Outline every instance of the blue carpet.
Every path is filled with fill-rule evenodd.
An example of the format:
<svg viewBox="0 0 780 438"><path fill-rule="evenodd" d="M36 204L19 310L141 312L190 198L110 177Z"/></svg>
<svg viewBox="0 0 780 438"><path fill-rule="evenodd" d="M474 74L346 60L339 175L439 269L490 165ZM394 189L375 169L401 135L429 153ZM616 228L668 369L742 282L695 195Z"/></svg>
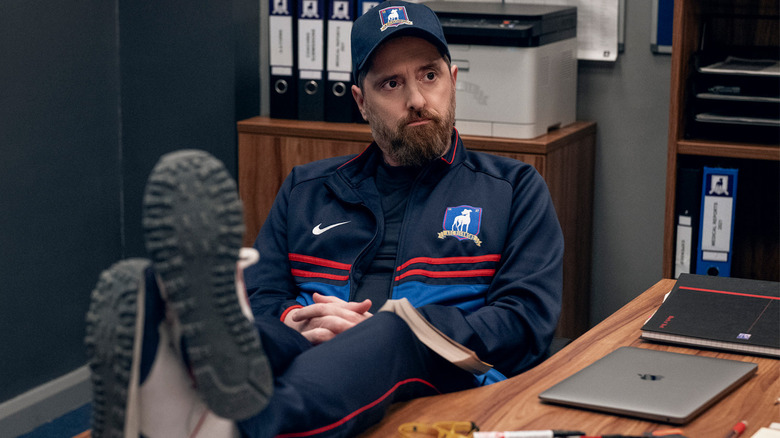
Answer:
<svg viewBox="0 0 780 438"><path fill-rule="evenodd" d="M91 416L91 403L88 403L83 406L63 415L56 419L40 426L34 430L26 434L19 436L19 438L70 438L84 432L90 428Z"/></svg>

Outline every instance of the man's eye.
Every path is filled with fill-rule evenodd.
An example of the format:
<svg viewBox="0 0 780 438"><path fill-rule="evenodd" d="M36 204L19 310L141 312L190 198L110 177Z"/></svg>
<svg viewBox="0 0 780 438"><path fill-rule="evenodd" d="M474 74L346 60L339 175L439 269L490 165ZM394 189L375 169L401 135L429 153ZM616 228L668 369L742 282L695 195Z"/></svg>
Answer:
<svg viewBox="0 0 780 438"><path fill-rule="evenodd" d="M428 80L432 80L435 79L436 76L434 72L428 72L426 75L426 79Z"/></svg>
<svg viewBox="0 0 780 438"><path fill-rule="evenodd" d="M394 80L393 80L386 82L386 87L392 89L397 87L398 86L398 82Z"/></svg>

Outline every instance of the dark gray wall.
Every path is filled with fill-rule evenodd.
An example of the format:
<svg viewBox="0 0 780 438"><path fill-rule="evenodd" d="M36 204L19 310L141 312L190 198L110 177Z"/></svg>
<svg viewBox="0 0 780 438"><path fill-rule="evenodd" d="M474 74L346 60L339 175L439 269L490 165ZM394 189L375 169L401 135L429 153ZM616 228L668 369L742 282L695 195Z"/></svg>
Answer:
<svg viewBox="0 0 780 438"><path fill-rule="evenodd" d="M144 255L140 226L141 195L147 174L162 153L185 147L204 148L223 160L231 172L236 175L236 121L259 113L258 51L259 7L256 1L211 2L141 1L29 1L7 0L0 3L0 140L3 154L0 163L0 267L2 298L0 307L0 403L85 364L83 345L84 321L90 294L100 271L122 257Z"/></svg>
<svg viewBox="0 0 780 438"><path fill-rule="evenodd" d="M259 114L258 86L240 88L237 79L251 77L258 83L258 4L252 9L247 1L224 2L204 1L185 3L170 0L161 2L119 1L120 53L123 162L122 172L125 190L124 228L126 232L124 244L128 255L144 255L141 233L141 199L146 178L160 154L181 148L195 148L207 150L223 161L235 177L237 166L235 121ZM237 3L236 10L240 20L234 20L233 3ZM240 56L251 57L248 62Z"/></svg>
<svg viewBox="0 0 780 438"><path fill-rule="evenodd" d="M662 265L666 162L671 72L671 59L669 55L654 54L650 49L652 14L652 1L628 0L625 4L625 49L614 63L579 62L577 114L579 119L596 121L598 126L594 189L594 216L590 323L594 326L662 278Z"/></svg>
<svg viewBox="0 0 780 438"><path fill-rule="evenodd" d="M118 88L115 12L112 2L95 0L69 3L47 2L3 1L0 5L0 135L3 156L0 162L0 269L2 297L0 304L0 402L83 365L85 361L82 344L84 314L88 304L88 295L101 268L121 255L119 217L120 210Z"/></svg>

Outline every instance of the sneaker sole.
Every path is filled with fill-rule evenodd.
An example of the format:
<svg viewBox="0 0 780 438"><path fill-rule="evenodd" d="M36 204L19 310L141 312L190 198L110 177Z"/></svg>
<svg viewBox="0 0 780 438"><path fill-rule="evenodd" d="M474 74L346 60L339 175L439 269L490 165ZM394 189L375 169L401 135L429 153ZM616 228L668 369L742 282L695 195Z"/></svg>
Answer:
<svg viewBox="0 0 780 438"><path fill-rule="evenodd" d="M129 416L135 415L130 411L134 394L133 386L137 386L137 370L140 353L137 349L136 340L141 339L136 330L143 325L139 323L139 318L143 319L143 312L139 310L139 286L144 280L144 271L150 264L150 260L140 259L127 259L117 263L102 273L96 286L91 295L91 301L86 320L86 333L85 342L90 369L93 395L92 437L124 438Z"/></svg>
<svg viewBox="0 0 780 438"><path fill-rule="evenodd" d="M271 371L254 325L242 314L236 293L235 272L244 231L242 206L238 197L235 183L220 161L203 151L185 150L163 156L150 174L144 197L143 225L147 250L151 256L165 299L179 320L187 358L199 393L213 412L225 418L244 419L254 415L265 407L272 391Z"/></svg>

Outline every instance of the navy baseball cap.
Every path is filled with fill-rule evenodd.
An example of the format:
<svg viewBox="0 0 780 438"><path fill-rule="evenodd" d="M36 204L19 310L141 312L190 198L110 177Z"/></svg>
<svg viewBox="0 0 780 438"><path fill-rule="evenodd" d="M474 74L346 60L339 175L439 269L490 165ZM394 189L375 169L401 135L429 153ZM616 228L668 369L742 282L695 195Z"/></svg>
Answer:
<svg viewBox="0 0 780 438"><path fill-rule="evenodd" d="M424 5L397 0L388 0L374 7L361 16L354 22L351 33L351 41L353 80L357 82L359 73L365 66L374 51L386 40L391 37L406 35L424 38L438 48L441 53L451 59L447 43L445 39L441 24L435 13L428 7Z"/></svg>

